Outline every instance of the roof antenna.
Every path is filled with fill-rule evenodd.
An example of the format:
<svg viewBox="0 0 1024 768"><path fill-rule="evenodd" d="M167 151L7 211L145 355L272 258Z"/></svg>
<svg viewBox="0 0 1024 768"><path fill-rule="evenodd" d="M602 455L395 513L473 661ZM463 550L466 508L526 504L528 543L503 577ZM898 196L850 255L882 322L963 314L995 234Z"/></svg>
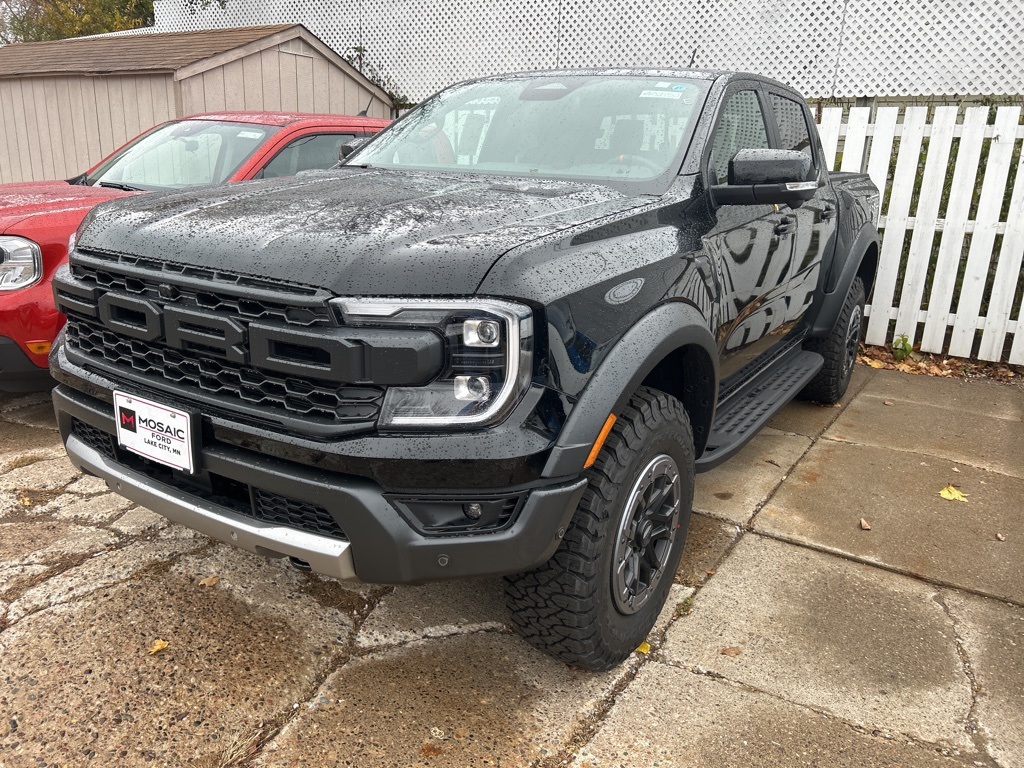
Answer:
<svg viewBox="0 0 1024 768"><path fill-rule="evenodd" d="M357 116L368 116L368 111L373 101L372 95L368 103L366 108L360 112L359 112Z"/></svg>
<svg viewBox="0 0 1024 768"><path fill-rule="evenodd" d="M698 48L695 46L688 65L688 69L693 67Z"/></svg>

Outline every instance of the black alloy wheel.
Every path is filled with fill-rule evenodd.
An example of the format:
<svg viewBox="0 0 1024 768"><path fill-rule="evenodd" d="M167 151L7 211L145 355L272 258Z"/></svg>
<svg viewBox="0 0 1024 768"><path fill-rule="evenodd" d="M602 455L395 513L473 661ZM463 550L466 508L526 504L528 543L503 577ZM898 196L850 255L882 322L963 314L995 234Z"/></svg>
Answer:
<svg viewBox="0 0 1024 768"><path fill-rule="evenodd" d="M534 570L506 577L506 601L515 630L535 647L574 666L592 670L606 670L624 661L648 636L666 600L682 554L692 503L694 472L694 449L689 417L680 402L662 391L641 387L620 414L594 465L583 473L589 483L569 527L550 561Z"/></svg>
<svg viewBox="0 0 1024 768"><path fill-rule="evenodd" d="M633 614L640 610L651 597L666 572L673 545L678 532L682 496L680 474L673 458L666 454L659 454L640 473L630 491L619 528L613 560L612 589L616 607L623 614Z"/></svg>

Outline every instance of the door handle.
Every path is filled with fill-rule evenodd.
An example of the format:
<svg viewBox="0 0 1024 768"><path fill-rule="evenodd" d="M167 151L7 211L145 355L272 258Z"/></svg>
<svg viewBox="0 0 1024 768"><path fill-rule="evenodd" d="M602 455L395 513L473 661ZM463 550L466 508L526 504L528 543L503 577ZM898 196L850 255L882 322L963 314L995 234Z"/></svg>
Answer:
<svg viewBox="0 0 1024 768"><path fill-rule="evenodd" d="M830 205L826 205L822 210L819 217L822 222L830 220L835 214L836 210L834 206Z"/></svg>
<svg viewBox="0 0 1024 768"><path fill-rule="evenodd" d="M795 223L793 218L786 216L774 227L773 231L776 235L781 236L791 233L795 228Z"/></svg>

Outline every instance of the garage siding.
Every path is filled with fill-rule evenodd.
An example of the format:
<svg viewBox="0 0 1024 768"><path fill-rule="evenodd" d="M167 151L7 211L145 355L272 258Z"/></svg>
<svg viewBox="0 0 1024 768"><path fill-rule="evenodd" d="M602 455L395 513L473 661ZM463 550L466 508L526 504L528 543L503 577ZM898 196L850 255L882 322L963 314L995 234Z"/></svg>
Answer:
<svg viewBox="0 0 1024 768"><path fill-rule="evenodd" d="M390 106L380 99L310 46L297 39L275 47L263 50L180 80L183 114L206 112L242 110L275 110L356 115L367 107L369 116L386 118L390 116Z"/></svg>
<svg viewBox="0 0 1024 768"><path fill-rule="evenodd" d="M175 117L174 83L170 74L147 75L25 77L0 81L0 183L68 178L86 170L112 151L151 126Z"/></svg>

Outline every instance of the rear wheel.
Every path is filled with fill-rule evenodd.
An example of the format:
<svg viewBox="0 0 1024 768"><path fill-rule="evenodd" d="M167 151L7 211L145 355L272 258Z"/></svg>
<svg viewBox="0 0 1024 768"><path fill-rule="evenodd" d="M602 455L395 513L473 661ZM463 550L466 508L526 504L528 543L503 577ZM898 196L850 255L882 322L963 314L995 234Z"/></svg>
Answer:
<svg viewBox="0 0 1024 768"><path fill-rule="evenodd" d="M694 468L694 450L689 418L679 401L657 390L640 388L619 417L595 464L585 473L589 484L560 546L549 562L535 570L506 577L506 601L516 631L534 646L570 664L593 670L609 669L624 660L646 638L664 604L681 557L692 504Z"/></svg>
<svg viewBox="0 0 1024 768"><path fill-rule="evenodd" d="M846 392L850 382L861 338L866 298L864 284L860 277L855 277L852 283L835 325L829 335L823 338L808 339L803 345L806 350L819 353L824 357L824 365L817 375L801 390L800 398L830 404L838 402Z"/></svg>

